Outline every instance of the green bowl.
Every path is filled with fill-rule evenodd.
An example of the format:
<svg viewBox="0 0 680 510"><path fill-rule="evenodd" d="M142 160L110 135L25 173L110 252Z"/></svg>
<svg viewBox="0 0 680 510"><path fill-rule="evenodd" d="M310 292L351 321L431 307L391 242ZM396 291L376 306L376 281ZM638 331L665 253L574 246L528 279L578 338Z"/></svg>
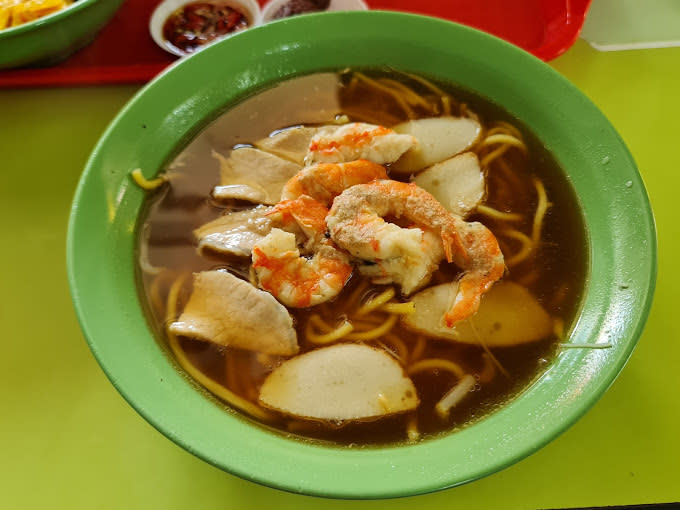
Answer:
<svg viewBox="0 0 680 510"><path fill-rule="evenodd" d="M205 461L248 480L298 493L343 498L379 498L415 495L458 485L495 472L519 460L551 441L584 414L606 391L629 358L640 335L651 304L656 275L656 236L649 201L631 155L610 123L586 97L551 68L520 49L481 32L438 19L405 14L369 11L301 16L248 30L178 63L141 90L109 126L89 160L74 199L68 234L68 271L75 308L92 351L111 381L130 404L162 433ZM569 342L611 342L611 349L566 349L537 381L509 404L464 430L410 446L352 449L311 444L286 438L225 410L179 372L158 343L144 315L135 280L135 227L145 195L127 176L132 169L141 168L147 177L158 171L216 114L245 96L287 78L311 72L357 66L386 66L455 83L475 91L505 108L530 128L554 155L576 191L587 230L588 252L586 288L578 316L569 330Z"/></svg>
<svg viewBox="0 0 680 510"><path fill-rule="evenodd" d="M28 66L46 66L60 62L92 41L117 10L124 0L79 0L73 4L55 13L28 23L0 31L0 69Z"/></svg>

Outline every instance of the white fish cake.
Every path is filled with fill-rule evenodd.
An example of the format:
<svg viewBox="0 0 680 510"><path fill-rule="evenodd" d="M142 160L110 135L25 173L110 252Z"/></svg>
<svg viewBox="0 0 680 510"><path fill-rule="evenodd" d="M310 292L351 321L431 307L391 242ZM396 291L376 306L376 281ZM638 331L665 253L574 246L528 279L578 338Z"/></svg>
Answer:
<svg viewBox="0 0 680 510"><path fill-rule="evenodd" d="M419 173L414 180L416 184L430 193L449 211L462 217L466 217L470 212L474 210L481 201L485 193L485 178L480 166L478 157L472 152L465 152L431 166Z"/></svg>
<svg viewBox="0 0 680 510"><path fill-rule="evenodd" d="M343 343L314 350L284 362L265 379L260 391L259 401L263 406L297 417L327 421L342 421L367 420L415 409L420 403L415 387L396 360L384 351L361 344Z"/></svg>
<svg viewBox="0 0 680 510"><path fill-rule="evenodd" d="M194 286L193 291L180 317L169 326L169 331L174 334L211 342L221 345L274 355L289 356L296 354L299 348L292 318L286 309L270 294L257 288L225 271L204 271L194 275Z"/></svg>
<svg viewBox="0 0 680 510"><path fill-rule="evenodd" d="M479 309L472 318L459 322L449 329L444 323L444 314L449 310L458 290L457 282L442 284L428 288L412 296L415 312L403 317L402 322L411 329L438 338L469 344L479 345L479 338L483 338L486 346L491 348L512 346L542 340L551 333L553 324L550 316L537 300L525 287L510 281L502 281L497 283L482 297Z"/></svg>
<svg viewBox="0 0 680 510"><path fill-rule="evenodd" d="M468 149L474 144L481 134L482 128L478 121L470 118L460 117L434 117L408 121L393 127L395 132L414 136L418 141L418 145L406 152L391 168L391 172L402 173L415 173L429 166L447 159Z"/></svg>

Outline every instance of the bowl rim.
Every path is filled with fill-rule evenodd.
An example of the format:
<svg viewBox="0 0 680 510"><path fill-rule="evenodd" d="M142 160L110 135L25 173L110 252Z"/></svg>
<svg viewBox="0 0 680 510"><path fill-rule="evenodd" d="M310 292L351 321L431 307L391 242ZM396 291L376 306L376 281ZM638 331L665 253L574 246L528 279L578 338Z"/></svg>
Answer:
<svg viewBox="0 0 680 510"><path fill-rule="evenodd" d="M547 65L522 50L492 36L452 22L412 14L376 11L358 11L341 13L321 13L284 19L247 30L209 47L172 66L137 93L110 124L91 155L74 196L67 237L67 262L69 283L78 319L91 349L105 373L128 402L157 429L190 452L224 470L258 483L297 493L329 497L367 499L408 496L444 489L489 475L533 453L567 429L601 397L627 362L642 332L651 305L656 279L656 233L649 199L630 152L604 115L573 85ZM566 99L571 112L588 114L582 119L577 115L570 121L584 132L561 133L587 142L586 135L599 135L587 148L591 168L616 168L616 172L591 174L592 185L570 168L568 174L577 191L598 196L600 185L616 186L617 196L610 205L581 201L590 244L590 269L584 306L606 302L612 305L594 316L582 310L569 333L569 342L613 340L611 350L570 349L509 405L461 431L414 445L352 450L291 440L223 410L179 374L154 340L134 346L153 366L122 357L105 337L111 334L111 316L96 310L102 297L116 304L121 277L128 278L133 250L132 225L124 220L126 209L139 210L143 192L131 185L124 171L105 162L107 151L140 135L138 113L156 110L154 118L141 118L159 128L158 139L173 147L187 140L199 126L175 117L162 117L170 105L165 98L173 95L185 107L206 108L198 99L203 93L227 95L220 108L241 99L243 94L293 75L305 74L302 63L290 63L287 42L294 37L300 57L337 42L337 29L363 34L376 25L410 43L439 48L443 36L453 43L475 44L475 59L458 53L465 44L430 54L435 60L457 54L460 73L476 69L482 79L500 73L509 88L523 84L525 70L557 92L554 99L537 90L532 100L514 99L514 106L541 118L547 114L531 101L564 113ZM209 84L191 89L186 79L206 72L204 67L235 50L260 54L263 64L233 80L249 78L238 91L230 90L230 83ZM141 310L115 312L123 327L128 320L150 340L152 333ZM98 276L92 256L109 257L104 248L114 246L126 256L112 261L121 264ZM224 445L205 438L228 430L242 440ZM606 215L633 206L639 212L630 223ZM610 233L612 221L625 235L620 239L610 235L604 243L598 229ZM412 58L375 48L373 58ZM555 157L586 158L574 150L558 152ZM163 404L162 398L174 398L184 414ZM495 54L497 63L491 68L478 58ZM550 139L560 127L543 120ZM263 65L274 57L281 67L274 69ZM392 35L366 34L362 42ZM156 385L138 390L141 379ZM189 405L203 421L186 414ZM91 227L96 223L107 230L98 234ZM101 205L113 197L113 211ZM80 242L86 232L95 236L86 243ZM535 416L530 424L519 423L527 416ZM151 168L160 170L159 154ZM112 197L104 194L107 186L116 192ZM360 53L346 59L362 62ZM199 124L213 120L204 114ZM253 65L246 58L237 65ZM216 115L217 104L213 104L210 115ZM168 149L162 159L166 162L171 155ZM429 65L421 62L410 69ZM580 387L573 381L584 378ZM99 200L87 199L97 193ZM532 123L520 118L531 129Z"/></svg>
<svg viewBox="0 0 680 510"><path fill-rule="evenodd" d="M4 37L8 37L18 35L22 33L58 22L63 18L73 13L86 8L90 5L102 0L79 0L57 11L32 21L13 27L11 27L0 30L0 41Z"/></svg>

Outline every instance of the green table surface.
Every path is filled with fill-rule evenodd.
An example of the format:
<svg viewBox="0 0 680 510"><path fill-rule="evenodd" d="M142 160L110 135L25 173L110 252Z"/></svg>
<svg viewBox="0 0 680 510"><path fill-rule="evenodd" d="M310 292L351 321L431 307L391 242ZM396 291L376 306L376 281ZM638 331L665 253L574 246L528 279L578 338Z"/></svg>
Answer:
<svg viewBox="0 0 680 510"><path fill-rule="evenodd" d="M679 203L680 176L680 48L599 53L580 41L551 65L581 89L607 115L633 153L651 197L659 234L659 276L654 304L645 330L629 363L606 395L576 424L549 445L510 468L476 482L433 494L396 500L360 502L322 500L269 489L222 472L187 453L156 431L119 396L91 355L77 323L67 285L65 250L67 218L76 184L90 151L114 114L138 89L133 86L0 91L0 226L2 234L0 290L0 323L3 328L0 374L0 508L14 509L229 508L269 508L285 509L361 507L365 508L474 509L556 508L680 501L680 327L677 292L680 287L680 270L671 267L680 250Z"/></svg>

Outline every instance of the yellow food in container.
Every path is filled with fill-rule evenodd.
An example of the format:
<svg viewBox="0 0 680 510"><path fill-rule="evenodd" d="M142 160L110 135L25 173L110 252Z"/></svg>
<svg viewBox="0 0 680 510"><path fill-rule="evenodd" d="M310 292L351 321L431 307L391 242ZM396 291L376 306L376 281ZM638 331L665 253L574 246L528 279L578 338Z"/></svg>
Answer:
<svg viewBox="0 0 680 510"><path fill-rule="evenodd" d="M73 3L73 0L0 0L0 30L20 25L43 17L58 11Z"/></svg>

